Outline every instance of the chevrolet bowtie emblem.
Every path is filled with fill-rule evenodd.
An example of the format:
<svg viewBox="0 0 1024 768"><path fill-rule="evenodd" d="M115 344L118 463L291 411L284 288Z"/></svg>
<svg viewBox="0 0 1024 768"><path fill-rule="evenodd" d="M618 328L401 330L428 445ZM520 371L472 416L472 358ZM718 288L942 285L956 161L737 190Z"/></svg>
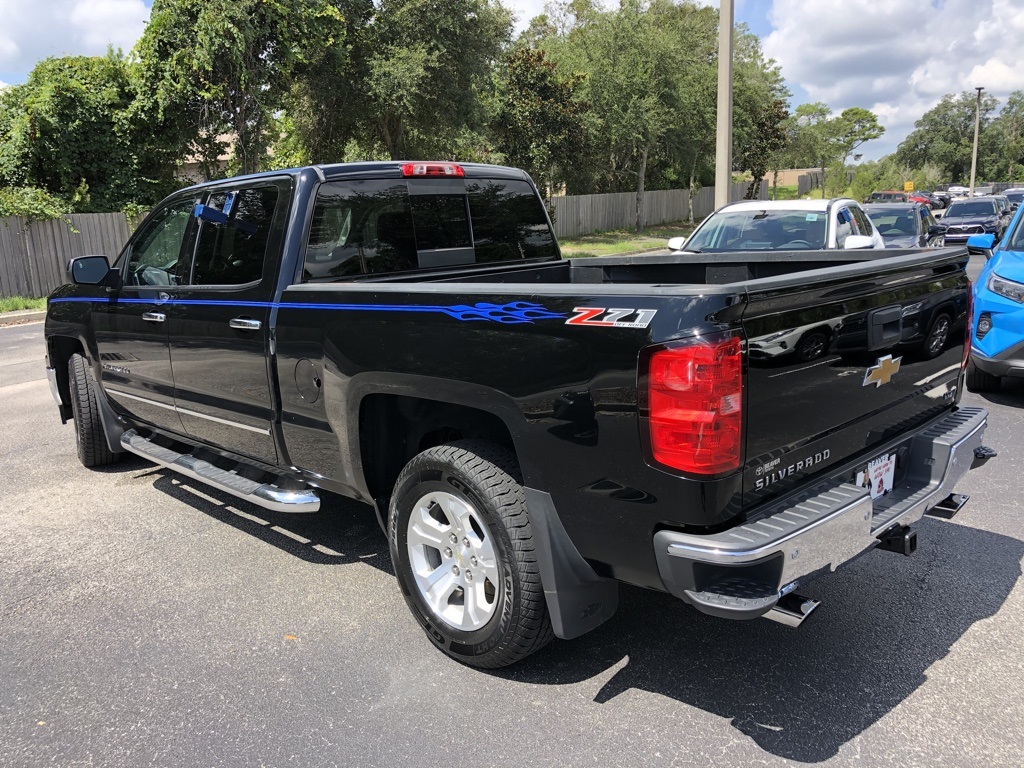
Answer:
<svg viewBox="0 0 1024 768"><path fill-rule="evenodd" d="M894 375L899 371L902 358L900 357L893 359L891 354L878 359L876 365L868 368L866 371L862 387L873 383L877 388L883 384L889 383Z"/></svg>

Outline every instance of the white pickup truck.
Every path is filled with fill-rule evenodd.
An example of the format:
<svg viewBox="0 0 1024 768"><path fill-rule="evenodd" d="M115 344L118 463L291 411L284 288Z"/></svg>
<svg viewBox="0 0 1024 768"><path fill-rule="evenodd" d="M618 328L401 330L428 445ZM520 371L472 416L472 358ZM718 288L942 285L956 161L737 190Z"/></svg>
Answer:
<svg viewBox="0 0 1024 768"><path fill-rule="evenodd" d="M885 248L884 240L859 204L850 198L835 198L830 200L742 201L723 206L707 217L689 238L673 238L667 242L672 252L709 253L729 251L851 249Z"/></svg>

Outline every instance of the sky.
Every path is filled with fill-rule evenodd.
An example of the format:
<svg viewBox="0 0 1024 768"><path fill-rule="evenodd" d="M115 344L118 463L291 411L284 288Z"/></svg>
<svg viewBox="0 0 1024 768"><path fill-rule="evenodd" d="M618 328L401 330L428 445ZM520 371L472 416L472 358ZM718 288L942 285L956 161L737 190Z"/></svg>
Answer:
<svg viewBox="0 0 1024 768"><path fill-rule="evenodd" d="M766 54L779 63L793 97L792 106L811 101L824 101L836 112L855 105L874 111L887 131L883 137L860 147L866 160L891 153L913 128L915 121L947 93L959 93L980 86L1003 102L1012 90L1024 89L1024 66L1018 65L1024 33L1024 0L735 0L736 22L743 22L762 39ZM24 82L35 63L46 56L103 54L109 43L128 51L141 34L149 14L149 0L0 0L0 84ZM517 32L542 10L546 0L503 0L518 15ZM698 0L717 7L719 0Z"/></svg>

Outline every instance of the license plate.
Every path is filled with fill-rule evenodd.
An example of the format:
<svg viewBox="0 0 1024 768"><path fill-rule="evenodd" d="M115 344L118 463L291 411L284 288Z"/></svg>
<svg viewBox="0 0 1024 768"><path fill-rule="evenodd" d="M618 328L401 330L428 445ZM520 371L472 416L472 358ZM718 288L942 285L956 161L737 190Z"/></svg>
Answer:
<svg viewBox="0 0 1024 768"><path fill-rule="evenodd" d="M896 464L896 454L884 454L869 462L866 468L859 471L857 475L856 485L868 488L872 499L876 499L892 491Z"/></svg>

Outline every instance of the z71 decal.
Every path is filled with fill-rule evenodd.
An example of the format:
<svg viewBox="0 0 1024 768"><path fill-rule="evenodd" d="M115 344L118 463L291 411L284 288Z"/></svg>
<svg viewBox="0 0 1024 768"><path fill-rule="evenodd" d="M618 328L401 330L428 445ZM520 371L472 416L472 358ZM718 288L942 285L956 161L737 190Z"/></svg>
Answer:
<svg viewBox="0 0 1024 768"><path fill-rule="evenodd" d="M648 328L657 311L653 309L611 308L577 307L573 309L575 315L566 321L566 324L602 327L627 328ZM634 318L630 320L622 319L632 316Z"/></svg>

